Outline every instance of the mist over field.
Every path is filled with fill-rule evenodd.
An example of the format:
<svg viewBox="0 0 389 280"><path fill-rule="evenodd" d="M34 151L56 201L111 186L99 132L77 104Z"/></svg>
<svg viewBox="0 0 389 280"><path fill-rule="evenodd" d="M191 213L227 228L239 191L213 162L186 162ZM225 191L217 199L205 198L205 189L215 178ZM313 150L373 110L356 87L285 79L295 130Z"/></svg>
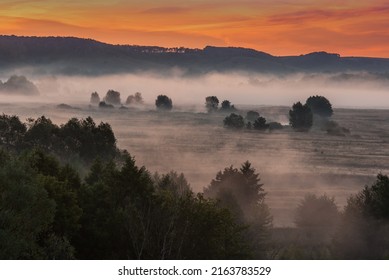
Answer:
<svg viewBox="0 0 389 280"><path fill-rule="evenodd" d="M303 100L312 95L325 95L331 102L335 108L389 108L389 100L386 96L389 83L389 77L363 73L339 74L297 74L281 75L246 73L213 73L194 77L186 76L179 69L166 73L148 72L150 73L88 76L38 75L31 70L27 71L23 69L2 75L0 80L4 81L14 74L27 76L39 89L40 95L29 98L21 97L14 94L0 95L1 99L7 101L45 102L59 103L63 102L70 103L85 103L90 98L90 93L96 91L102 96L110 89L119 90L123 103L128 95L141 92L146 103L153 105L157 94L165 94L172 98L177 110L181 105L199 107L199 111L204 110L204 101L206 96L215 95L223 100L228 99L234 104L243 104L289 106L299 100Z"/></svg>
<svg viewBox="0 0 389 280"><path fill-rule="evenodd" d="M64 123L71 117L85 118L90 115L98 122L103 121L111 124L121 149L127 149L140 165L144 165L152 172L166 173L172 170L183 172L194 190L201 191L211 182L217 172L231 165L238 167L248 159L261 175L261 180L268 195L267 200L272 210L275 225L284 226L293 225L293 212L298 202L307 193L334 195L340 208L345 204L348 196L372 181L378 172L389 172L386 165L389 155L382 153L388 145L387 138L389 112L385 110L361 110L340 108L389 108L389 99L385 98L388 81L362 73L347 76L328 74L313 75L299 74L283 76L240 73L232 74L214 73L199 77L185 77L178 71L168 78L154 73L111 75L94 77L68 76L50 76L32 75L27 77L39 88L40 95L31 97L11 94L0 95L2 113L19 115L22 120L30 117L35 118L44 115L58 124ZM330 100L336 110L333 119L352 132L348 137L329 136L317 128L306 134L287 130L271 133L235 132L223 128L223 120L226 114L207 115L204 104L206 96L214 95L219 97L220 101L227 99L241 111L255 110L270 121L275 121L285 125L289 124L288 113L292 104L317 94L324 95ZM91 92L97 91L102 99L109 88L121 92L121 99L124 104L128 95L141 92L145 102L143 106L126 110L105 110L88 106ZM158 94L166 94L172 99L174 108L172 112L163 114L156 112L154 102ZM74 109L60 109L55 106L62 103L70 105Z"/></svg>

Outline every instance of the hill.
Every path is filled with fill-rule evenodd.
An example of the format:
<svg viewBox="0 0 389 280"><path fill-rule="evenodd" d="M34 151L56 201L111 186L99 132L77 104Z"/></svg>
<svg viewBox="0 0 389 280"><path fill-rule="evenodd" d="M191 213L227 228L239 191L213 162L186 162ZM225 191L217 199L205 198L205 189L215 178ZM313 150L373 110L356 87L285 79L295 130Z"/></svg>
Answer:
<svg viewBox="0 0 389 280"><path fill-rule="evenodd" d="M350 57L341 57L340 55L323 52L318 52L297 56L276 56L251 49L231 47L216 47L208 46L203 49L175 48L166 48L155 46L112 45L89 39L83 39L71 37L34 37L0 36L0 71L4 72L21 67L35 67L40 74L51 73L74 75L78 74L89 75L95 75L130 72L153 71L163 72L173 69L181 69L186 75L197 75L212 72L250 71L264 73L284 74L300 72L337 73L361 71L384 74L389 72L389 59L385 58Z"/></svg>

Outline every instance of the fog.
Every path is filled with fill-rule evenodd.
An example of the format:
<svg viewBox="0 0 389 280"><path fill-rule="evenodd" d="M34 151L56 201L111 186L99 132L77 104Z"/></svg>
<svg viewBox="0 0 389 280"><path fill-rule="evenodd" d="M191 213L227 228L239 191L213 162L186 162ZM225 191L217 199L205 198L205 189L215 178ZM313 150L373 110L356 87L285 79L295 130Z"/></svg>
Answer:
<svg viewBox="0 0 389 280"><path fill-rule="evenodd" d="M233 75L216 73L201 77L184 77L178 72L170 78L152 73L100 76L96 77L52 76L31 75L27 76L39 89L40 96L19 96L8 94L0 94L0 108L2 113L19 115L23 121L29 117L36 118L44 114L59 125L72 117L84 118L91 115L96 122L103 121L111 124L118 141L119 148L128 150L135 158L138 165L144 165L152 172L166 173L172 170L183 172L194 190L200 191L209 184L218 171L232 165L238 167L248 159L259 173L267 195L266 201L270 206L276 226L293 226L294 209L306 193L325 194L335 197L340 208L344 206L349 195L357 193L365 184L371 183L378 172L389 173L388 165L389 155L381 152L388 149L389 112L385 110L360 110L339 108L389 108L387 94L388 79L364 73L351 74L347 76L329 74L276 76L238 73ZM277 121L287 125L289 108L295 102L317 94L326 96L336 109L333 119L352 132L348 137L330 136L316 127L310 133L297 133L287 128L274 133L260 133L253 131L237 132L223 128L224 114L205 114L205 96L216 95L220 101L227 99L245 114L246 110L256 110L269 121ZM97 91L102 99L109 88L120 91L123 104L128 95L141 92L145 102L145 107L127 110L102 110L96 107L88 107L91 92ZM174 109L169 113L159 113L155 111L154 102L158 94L165 94L172 98ZM59 109L55 106L61 103L72 105L74 109ZM9 74L24 74L18 71ZM6 75L1 80L8 80Z"/></svg>
<svg viewBox="0 0 389 280"><path fill-rule="evenodd" d="M331 102L335 108L389 108L389 100L386 96L389 83L389 78L384 75L379 76L366 73L332 74L297 74L282 76L247 73L224 74L214 73L202 76L190 77L183 75L179 70L168 73L151 73L129 74L86 77L76 76L56 76L38 75L24 69L20 69L3 76L0 80L6 81L12 74L26 75L38 88L42 95L28 99L29 102L76 103L83 103L88 102L91 92L97 91L102 98L109 89L120 91L124 103L128 95L141 91L146 103L153 105L157 94L165 94L172 98L175 105L193 106L198 104L201 110L206 96L215 95L219 97L220 101L227 99L238 105L244 104L290 106L298 100L305 101L307 97L318 94L326 96ZM3 94L0 100L12 101L14 97ZM15 96L16 101L27 100Z"/></svg>

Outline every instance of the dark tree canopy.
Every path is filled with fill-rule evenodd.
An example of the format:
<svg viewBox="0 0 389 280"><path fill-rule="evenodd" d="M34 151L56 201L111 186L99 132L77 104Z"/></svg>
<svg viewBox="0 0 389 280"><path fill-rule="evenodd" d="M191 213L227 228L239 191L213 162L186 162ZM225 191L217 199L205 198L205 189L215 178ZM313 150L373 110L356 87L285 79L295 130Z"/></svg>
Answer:
<svg viewBox="0 0 389 280"><path fill-rule="evenodd" d="M172 100L169 97L165 95L159 95L156 100L155 103L156 106L158 110L172 110L173 106Z"/></svg>
<svg viewBox="0 0 389 280"><path fill-rule="evenodd" d="M265 245L267 236L272 225L272 218L265 202L265 198L266 194L263 190L259 175L252 166L250 162L246 161L239 170L232 166L217 173L216 178L212 180L209 186L204 190L204 194L209 197L219 200L222 206L227 208L233 213L235 218L241 223L250 225L248 233L248 237L251 242L251 246L254 252L255 256L259 258L264 257L265 253Z"/></svg>
<svg viewBox="0 0 389 280"><path fill-rule="evenodd" d="M248 111L246 114L246 119L250 121L254 121L258 119L260 116L260 114L256 111Z"/></svg>
<svg viewBox="0 0 389 280"><path fill-rule="evenodd" d="M264 130L268 129L268 124L266 123L266 119L263 117L259 116L254 122L253 124L253 128L257 130Z"/></svg>
<svg viewBox="0 0 389 280"><path fill-rule="evenodd" d="M206 96L206 101L205 105L208 112L210 112L217 111L219 103L219 99L215 96L208 96L207 98Z"/></svg>
<svg viewBox="0 0 389 280"><path fill-rule="evenodd" d="M120 93L118 91L112 90L108 90L105 97L104 98L104 102L108 103L106 104L116 105L120 105L121 103Z"/></svg>
<svg viewBox="0 0 389 280"><path fill-rule="evenodd" d="M225 111L235 111L236 109L234 105L233 106L229 100L225 100L221 103L221 107L220 110Z"/></svg>
<svg viewBox="0 0 389 280"><path fill-rule="evenodd" d="M4 115L0 115L0 144L4 145L7 147L13 147L15 148L19 146L22 142L24 136L27 130L27 126L23 123L20 121L19 117L15 116L13 116L2 114Z"/></svg>
<svg viewBox="0 0 389 280"><path fill-rule="evenodd" d="M311 110L313 114L323 117L328 118L332 116L333 112L332 106L328 99L323 96L319 96L318 95L314 96L310 96L306 101L306 104Z"/></svg>
<svg viewBox="0 0 389 280"><path fill-rule="evenodd" d="M313 121L313 115L311 109L306 105L302 105L301 102L298 102L294 104L292 108L289 112L289 121L292 128L298 131L307 131L312 127Z"/></svg>
<svg viewBox="0 0 389 280"><path fill-rule="evenodd" d="M96 104L97 106L100 102L101 101L98 93L97 92L93 92L91 95L90 102L92 104Z"/></svg>
<svg viewBox="0 0 389 280"><path fill-rule="evenodd" d="M225 127L230 128L237 129L241 129L245 127L245 125L244 120L242 116L234 113L231 113L230 115L226 117L223 121Z"/></svg>
<svg viewBox="0 0 389 280"><path fill-rule="evenodd" d="M347 211L355 211L366 217L372 217L376 219L383 219L389 221L389 177L378 173L375 183L370 186L366 186L362 191L355 196L351 197L348 202L348 207Z"/></svg>

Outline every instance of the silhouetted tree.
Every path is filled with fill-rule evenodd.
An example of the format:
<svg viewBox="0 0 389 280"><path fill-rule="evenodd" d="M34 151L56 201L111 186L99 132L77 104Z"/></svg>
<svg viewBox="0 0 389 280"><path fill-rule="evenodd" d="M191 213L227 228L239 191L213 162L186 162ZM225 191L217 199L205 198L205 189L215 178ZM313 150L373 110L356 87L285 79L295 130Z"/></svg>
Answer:
<svg viewBox="0 0 389 280"><path fill-rule="evenodd" d="M333 112L332 106L328 99L322 96L321 96L315 95L317 96L310 96L306 101L306 105L311 109L312 113L321 117L328 118L332 116Z"/></svg>
<svg viewBox="0 0 389 280"><path fill-rule="evenodd" d="M208 112L212 112L217 111L219 103L219 99L215 96L208 96L207 98L206 96L206 101L205 105Z"/></svg>
<svg viewBox="0 0 389 280"><path fill-rule="evenodd" d="M239 223L249 225L247 236L248 240L251 240L251 247L254 251L255 257L260 258L265 257L266 251L266 246L269 236L269 231L272 225L272 218L265 202L265 198L266 194L263 190L259 175L252 166L250 162L246 161L239 170L233 167L225 168L223 172L219 171L208 187L204 189L204 194L209 197L219 200L222 206L227 208L232 212Z"/></svg>
<svg viewBox="0 0 389 280"><path fill-rule="evenodd" d="M253 124L253 128L257 130L266 130L268 128L268 124L266 123L266 119L263 117L259 116L254 122Z"/></svg>
<svg viewBox="0 0 389 280"><path fill-rule="evenodd" d="M231 102L227 100L225 100L221 103L221 107L220 110L225 111L235 111L236 109L234 105L231 105Z"/></svg>
<svg viewBox="0 0 389 280"><path fill-rule="evenodd" d="M158 110L172 110L173 106L172 100L167 96L165 95L159 95L156 100L155 103Z"/></svg>
<svg viewBox="0 0 389 280"><path fill-rule="evenodd" d="M105 97L104 98L104 102L108 104L115 105L120 105L121 103L120 93L118 91L112 90L108 90Z"/></svg>
<svg viewBox="0 0 389 280"><path fill-rule="evenodd" d="M313 123L313 115L311 110L307 105L303 105L299 102L298 102L293 105L292 110L289 111L289 121L292 128L298 131L308 131L311 127Z"/></svg>
<svg viewBox="0 0 389 280"><path fill-rule="evenodd" d="M225 127L230 128L236 129L240 129L244 128L245 125L244 120L242 116L234 113L231 113L230 115L226 117L223 121Z"/></svg>
<svg viewBox="0 0 389 280"><path fill-rule="evenodd" d="M96 104L97 106L100 102L100 98L98 93L97 92L93 92L91 95L90 102L92 104Z"/></svg>

